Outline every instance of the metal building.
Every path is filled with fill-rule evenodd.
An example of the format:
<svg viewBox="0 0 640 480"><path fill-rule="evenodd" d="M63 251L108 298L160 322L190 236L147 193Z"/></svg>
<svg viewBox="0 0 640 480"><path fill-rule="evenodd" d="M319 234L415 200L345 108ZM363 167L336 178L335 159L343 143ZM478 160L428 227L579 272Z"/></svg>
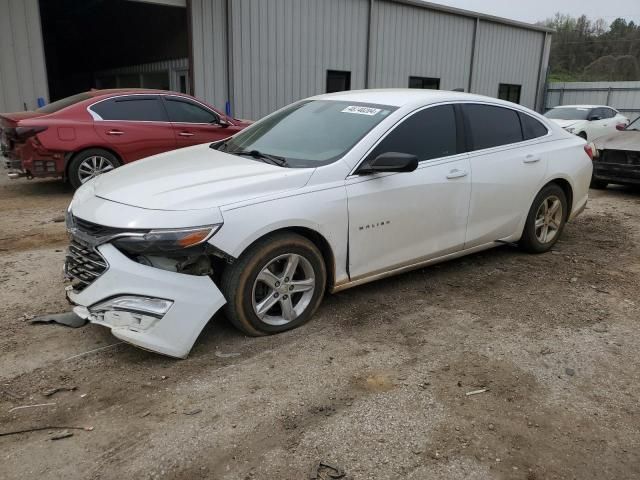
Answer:
<svg viewBox="0 0 640 480"><path fill-rule="evenodd" d="M144 82L147 65L175 65L177 60L188 73L178 78L174 70L167 72L168 84L174 88L179 78L184 89L222 109L228 108L236 117L257 119L292 101L329 90L392 87L459 89L515 101L531 108L542 109L544 82L547 70L551 31L541 27L415 0L144 0L150 16L163 14L159 8L184 10L187 46L175 49L164 58L157 52L149 59L136 57L136 65L122 52L123 63L92 66L92 73L74 72L75 85L104 86L107 72L122 78L129 72L141 72L137 77ZM41 22L47 23L43 2L59 2L55 15L83 0L0 0L0 111L35 108L39 97L48 102L52 75L58 75L57 85L68 85L66 78L50 59L41 31ZM121 11L142 0L97 0ZM144 22L138 29L151 28ZM113 40L107 35L105 45ZM162 82L157 73L154 81Z"/></svg>

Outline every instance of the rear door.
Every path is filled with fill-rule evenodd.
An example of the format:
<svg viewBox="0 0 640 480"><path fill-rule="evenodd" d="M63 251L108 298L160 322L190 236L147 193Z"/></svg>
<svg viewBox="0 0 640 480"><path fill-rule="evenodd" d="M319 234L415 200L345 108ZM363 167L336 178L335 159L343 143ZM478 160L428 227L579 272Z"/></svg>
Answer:
<svg viewBox="0 0 640 480"><path fill-rule="evenodd" d="M465 249L510 237L515 233L522 219L528 212L532 200L545 176L547 161L544 148L540 143L539 138L548 134L547 128L539 121L528 115L506 107L483 104L464 104L465 128L468 133L472 181L472 189Z"/></svg>
<svg viewBox="0 0 640 480"><path fill-rule="evenodd" d="M221 125L221 118L217 113L201 104L185 97L167 95L163 97L169 119L172 124L178 148L182 147L216 141L229 137L239 130L233 125Z"/></svg>
<svg viewBox="0 0 640 480"><path fill-rule="evenodd" d="M125 163L177 148L177 144L174 133L161 100L157 95L139 95L135 94L109 98L90 106L89 110L95 120L94 126L99 136L113 148L121 156Z"/></svg>

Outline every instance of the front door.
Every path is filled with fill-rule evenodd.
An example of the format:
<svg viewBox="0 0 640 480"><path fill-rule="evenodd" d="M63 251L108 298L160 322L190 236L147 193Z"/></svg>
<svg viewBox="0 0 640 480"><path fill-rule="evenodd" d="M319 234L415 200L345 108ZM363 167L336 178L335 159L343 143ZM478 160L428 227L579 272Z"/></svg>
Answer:
<svg viewBox="0 0 640 480"><path fill-rule="evenodd" d="M417 171L405 173L389 173L366 175L352 174L346 181L349 215L349 273L352 280L419 262L461 250L464 244L471 187L469 161L461 146L457 133L455 112L453 105L443 105L424 109L410 116L393 129L370 153L371 158L390 151L416 155L420 161Z"/></svg>
<svg viewBox="0 0 640 480"><path fill-rule="evenodd" d="M217 113L185 97L175 96L164 96L166 109L173 127L178 148L182 147L217 141L227 138L237 133L240 129L233 125L223 125L220 120L222 118Z"/></svg>

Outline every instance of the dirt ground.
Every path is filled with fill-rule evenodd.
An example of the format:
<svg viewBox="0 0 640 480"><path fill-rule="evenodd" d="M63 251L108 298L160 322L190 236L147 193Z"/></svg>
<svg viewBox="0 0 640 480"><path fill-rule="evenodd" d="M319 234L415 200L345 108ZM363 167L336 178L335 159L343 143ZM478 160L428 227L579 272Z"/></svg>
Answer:
<svg viewBox="0 0 640 480"><path fill-rule="evenodd" d="M640 192L620 187L592 193L587 211L569 226L553 252L532 257L508 246L328 296L311 324L283 335L257 339L244 337L218 317L205 330L188 359L174 360L118 343L105 328L91 325L77 329L54 325L32 325L24 319L32 315L66 311L62 270L65 243L64 224L59 222L72 193L55 181L7 181L2 175L0 195L0 433L42 426L86 426L93 430L70 430L73 436L53 441L54 429L0 437L0 479L309 479L319 460L341 467L351 479L640 479L640 322ZM59 387L76 387L45 397L46 390ZM51 405L11 410L33 404Z"/></svg>

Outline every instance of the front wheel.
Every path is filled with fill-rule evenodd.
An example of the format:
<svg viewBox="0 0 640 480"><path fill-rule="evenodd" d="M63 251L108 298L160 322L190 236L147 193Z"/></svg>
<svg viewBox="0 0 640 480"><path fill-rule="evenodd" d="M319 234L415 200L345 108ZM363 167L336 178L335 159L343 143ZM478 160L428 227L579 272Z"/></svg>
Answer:
<svg viewBox="0 0 640 480"><path fill-rule="evenodd" d="M322 255L316 246L309 240L299 235L291 233L282 233L269 236L256 242L235 262L226 268L220 285L227 301L225 308L227 318L239 329L248 335L255 336L274 334L298 327L308 321L316 311L323 297L326 283L326 269Z"/></svg>
<svg viewBox="0 0 640 480"><path fill-rule="evenodd" d="M567 216L567 202L565 193L557 184L553 183L543 188L536 197L529 212L522 237L520 241L520 246L526 251L533 253L543 253L548 251L552 248L559 238L564 228Z"/></svg>
<svg viewBox="0 0 640 480"><path fill-rule="evenodd" d="M102 149L89 149L77 153L73 156L68 169L68 179L73 188L76 189L89 180L99 175L112 170L122 165L113 153Z"/></svg>

